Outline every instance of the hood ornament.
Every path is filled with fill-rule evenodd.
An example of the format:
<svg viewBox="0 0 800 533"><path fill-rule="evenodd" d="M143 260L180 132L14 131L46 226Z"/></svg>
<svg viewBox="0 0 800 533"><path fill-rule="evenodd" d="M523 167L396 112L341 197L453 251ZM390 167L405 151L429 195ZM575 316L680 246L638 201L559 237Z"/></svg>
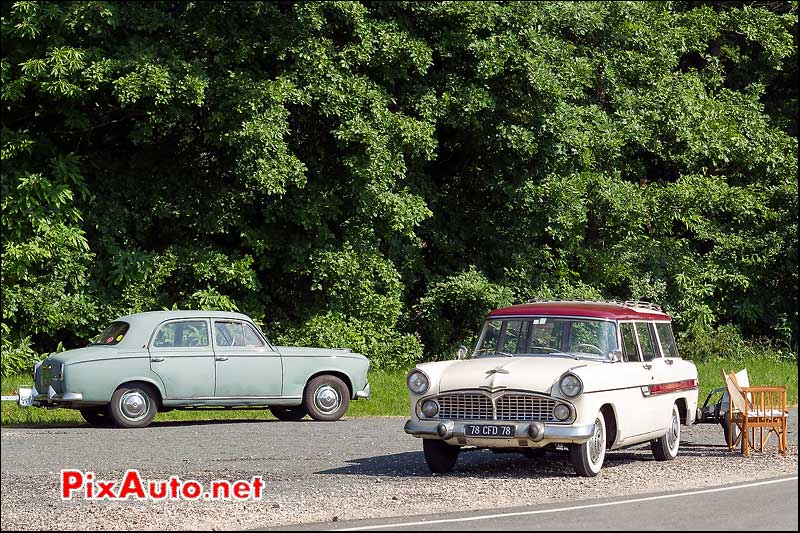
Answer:
<svg viewBox="0 0 800 533"><path fill-rule="evenodd" d="M496 367L496 368L489 370L485 373L489 376L495 374L509 374L509 371L501 367Z"/></svg>

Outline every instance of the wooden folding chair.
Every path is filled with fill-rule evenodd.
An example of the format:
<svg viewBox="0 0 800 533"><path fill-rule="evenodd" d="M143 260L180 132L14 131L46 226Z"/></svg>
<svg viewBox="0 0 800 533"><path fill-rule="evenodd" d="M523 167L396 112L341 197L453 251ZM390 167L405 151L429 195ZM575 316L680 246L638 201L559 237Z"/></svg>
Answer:
<svg viewBox="0 0 800 533"><path fill-rule="evenodd" d="M765 386L753 387L740 387L735 375L731 373L726 375L723 370L723 375L730 400L727 417L729 426L728 446L731 451L736 444L741 444L741 451L745 456L749 456L751 448L763 452L765 444L769 441L770 436L774 433L778 441L778 451L784 455L788 452L787 431L788 412L786 406L786 388ZM734 441L734 426L739 430L739 439ZM756 436L758 432L760 444L756 447Z"/></svg>

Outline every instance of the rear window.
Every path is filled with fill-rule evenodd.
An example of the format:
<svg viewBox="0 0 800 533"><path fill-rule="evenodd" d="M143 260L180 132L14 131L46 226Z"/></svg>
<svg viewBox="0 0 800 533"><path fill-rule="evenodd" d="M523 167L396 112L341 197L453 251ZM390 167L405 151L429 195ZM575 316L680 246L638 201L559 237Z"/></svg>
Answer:
<svg viewBox="0 0 800 533"><path fill-rule="evenodd" d="M96 341L91 344L95 345L115 345L122 341L129 328L129 324L125 322L120 321L116 322L112 322L110 326L106 328Z"/></svg>

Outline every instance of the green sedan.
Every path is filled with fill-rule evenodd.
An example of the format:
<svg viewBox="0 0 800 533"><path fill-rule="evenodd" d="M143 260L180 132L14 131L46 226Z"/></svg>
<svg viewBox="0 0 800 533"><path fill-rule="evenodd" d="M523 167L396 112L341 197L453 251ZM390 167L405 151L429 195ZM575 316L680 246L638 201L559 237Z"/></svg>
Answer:
<svg viewBox="0 0 800 533"><path fill-rule="evenodd" d="M121 427L134 428L148 426L157 412L183 408L216 407L234 408L259 406L267 408L280 420L299 420L308 415L316 421L333 421L343 417L351 399L368 398L370 393L367 377L369 362L367 358L348 349L331 349L273 346L249 317L240 313L205 311L159 311L134 314L117 319L89 346L52 355L35 365L33 387L19 390L19 402L21 406L78 409L89 424L113 423Z"/></svg>

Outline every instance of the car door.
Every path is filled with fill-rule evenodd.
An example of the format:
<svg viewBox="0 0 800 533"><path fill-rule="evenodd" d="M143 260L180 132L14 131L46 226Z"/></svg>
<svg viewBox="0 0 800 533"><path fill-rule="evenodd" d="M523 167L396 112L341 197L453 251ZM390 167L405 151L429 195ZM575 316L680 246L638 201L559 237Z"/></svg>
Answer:
<svg viewBox="0 0 800 533"><path fill-rule="evenodd" d="M271 398L280 397L282 393L282 362L280 354L265 341L252 325L245 321L229 319L213 319L216 383L214 394L217 399L237 399L244 398L265 403Z"/></svg>
<svg viewBox="0 0 800 533"><path fill-rule="evenodd" d="M697 385L697 378L696 367L691 363L680 359L670 323L666 322L654 322L651 330L656 343L660 348L660 356L653 360L654 381L658 386L654 392L660 396L661 409L659 413L664 427L668 427L671 420L672 406L681 395L685 395L687 390L695 389ZM690 404L689 409L695 409Z"/></svg>
<svg viewBox="0 0 800 533"><path fill-rule="evenodd" d="M637 333L640 329L632 322L619 322L622 345L623 359L621 371L625 372L627 385L626 393L627 399L617 405L619 420L619 428L622 440L633 439L637 436L646 434L654 430L656 424L651 420L654 412L654 404L642 393L653 381L652 362L644 361L643 350Z"/></svg>
<svg viewBox="0 0 800 533"><path fill-rule="evenodd" d="M667 428L671 418L672 406L672 396L659 393L655 386L669 382L670 376L661 354L653 322L636 321L635 325L642 361L642 365L650 374L649 387L642 390L647 395L644 402L649 408L648 422L651 432Z"/></svg>
<svg viewBox="0 0 800 533"><path fill-rule="evenodd" d="M214 354L210 340L208 319L179 319L167 321L157 326L149 347L151 370L161 378L165 389L165 399L199 400L213 398L215 377Z"/></svg>

